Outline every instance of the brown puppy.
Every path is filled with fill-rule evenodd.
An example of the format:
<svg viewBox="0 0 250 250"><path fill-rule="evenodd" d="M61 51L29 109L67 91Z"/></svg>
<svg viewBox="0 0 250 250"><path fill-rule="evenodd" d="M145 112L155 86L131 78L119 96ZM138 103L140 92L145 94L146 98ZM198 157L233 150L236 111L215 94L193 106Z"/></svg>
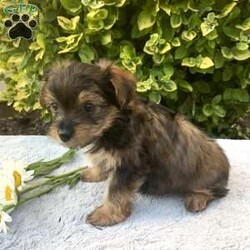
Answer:
<svg viewBox="0 0 250 250"><path fill-rule="evenodd" d="M136 81L132 74L124 70L115 67L109 62L103 60L95 65L76 62L66 62L53 68L49 73L45 75L40 98L41 105L51 110L54 119L50 129L50 135L70 147L87 147L87 153L95 166L85 170L82 174L83 181L96 182L108 179L108 186L103 205L97 208L87 216L87 221L93 225L108 226L124 221L131 212L133 196L138 191L147 194L162 195L171 192L181 193L185 195L185 206L191 212L203 211L211 200L225 196L228 190L226 189L229 173L229 163L221 148L182 116L169 113L167 109L162 106L143 100L136 95L135 91Z"/></svg>

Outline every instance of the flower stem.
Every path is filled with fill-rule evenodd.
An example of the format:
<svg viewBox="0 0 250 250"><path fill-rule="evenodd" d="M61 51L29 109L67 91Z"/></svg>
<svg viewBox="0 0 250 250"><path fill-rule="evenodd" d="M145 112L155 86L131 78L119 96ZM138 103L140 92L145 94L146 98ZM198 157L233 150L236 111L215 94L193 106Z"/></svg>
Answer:
<svg viewBox="0 0 250 250"><path fill-rule="evenodd" d="M33 199L41 196L45 194L47 194L57 187L62 185L69 184L70 187L72 187L77 184L77 183L80 179L80 172L87 167L83 167L78 169L56 176L47 176L48 180L42 182L35 185L29 187L19 192L18 195L20 196L29 192L35 190L39 188L47 187L46 189L40 192L37 192L34 194L29 195L27 198L21 199L20 199L16 205L13 204L4 206L3 210L7 212L8 211L21 205Z"/></svg>
<svg viewBox="0 0 250 250"><path fill-rule="evenodd" d="M69 178L72 176L70 175L75 176L77 174L79 174L82 170L86 168L87 167L84 167L77 169L57 176L49 176L45 178L49 178L49 179L45 181L32 186L30 186L23 190L19 192L19 194L23 194L31 191L40 187L55 183L56 182L60 181L60 179Z"/></svg>
<svg viewBox="0 0 250 250"><path fill-rule="evenodd" d="M9 209L10 210L14 207L18 207L23 204L35 198L37 198L45 194L47 194L57 187L63 184L64 183L58 183L45 190L41 192L37 193L36 194L26 198L26 199L21 200L16 204L18 205L13 206L15 205L11 205L8 207L9 206L4 207L4 211L6 211L6 213Z"/></svg>
<svg viewBox="0 0 250 250"><path fill-rule="evenodd" d="M61 166L61 165L66 163L72 160L72 159L75 155L76 151L75 149L71 149L66 152L66 153L59 157L55 159L49 161L45 161L41 160L28 165L26 169L27 171L32 170L36 171L35 172L35 176L40 176L45 175L51 172Z"/></svg>

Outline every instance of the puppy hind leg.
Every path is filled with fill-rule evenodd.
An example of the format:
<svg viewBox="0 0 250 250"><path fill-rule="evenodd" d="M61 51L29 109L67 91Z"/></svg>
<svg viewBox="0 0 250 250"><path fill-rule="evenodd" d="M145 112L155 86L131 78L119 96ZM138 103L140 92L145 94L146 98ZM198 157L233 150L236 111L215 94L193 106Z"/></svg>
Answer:
<svg viewBox="0 0 250 250"><path fill-rule="evenodd" d="M213 194L215 200L217 198L221 198L225 196L226 196L229 190L229 189L226 188L222 186L215 186L210 189L212 194Z"/></svg>
<svg viewBox="0 0 250 250"><path fill-rule="evenodd" d="M205 210L209 203L213 200L223 197L228 193L228 189L222 186L215 186L208 189L195 190L187 195L185 201L185 206L188 211L193 212L199 212Z"/></svg>
<svg viewBox="0 0 250 250"><path fill-rule="evenodd" d="M192 194L188 194L185 199L185 206L188 211L193 212L199 212L205 210L208 205L208 202L212 200L211 196L205 194L197 193L190 193Z"/></svg>

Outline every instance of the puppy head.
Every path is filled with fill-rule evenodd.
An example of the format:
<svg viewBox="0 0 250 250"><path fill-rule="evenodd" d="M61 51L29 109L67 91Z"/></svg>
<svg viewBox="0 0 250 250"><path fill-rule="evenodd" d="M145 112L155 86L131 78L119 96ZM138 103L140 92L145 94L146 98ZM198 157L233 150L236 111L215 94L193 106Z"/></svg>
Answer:
<svg viewBox="0 0 250 250"><path fill-rule="evenodd" d="M102 136L107 129L110 128L120 111L129 109L135 95L135 87L136 81L131 73L115 67L108 61L103 60L95 65L72 61L57 64L49 71L45 74L40 95L40 102L43 107L48 109L52 112L53 122L50 128L50 135L55 138L60 140L66 145L70 147L83 147L89 145Z"/></svg>

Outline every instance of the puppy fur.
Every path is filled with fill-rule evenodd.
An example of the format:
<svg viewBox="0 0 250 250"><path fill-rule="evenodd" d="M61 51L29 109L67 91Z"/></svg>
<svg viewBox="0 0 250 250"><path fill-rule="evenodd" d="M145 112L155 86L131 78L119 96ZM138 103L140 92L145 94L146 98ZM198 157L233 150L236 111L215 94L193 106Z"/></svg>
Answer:
<svg viewBox="0 0 250 250"><path fill-rule="evenodd" d="M223 151L215 141L209 138L180 114L172 114L164 107L140 98L135 92L136 80L130 72L113 66L110 61L102 60L95 64L89 64L72 61L61 63L53 67L44 77L40 98L41 105L52 112L53 120L49 134L68 147L79 148L86 147L87 154L92 161L94 167L87 168L82 174L82 181L95 182L107 180L107 188L103 204L87 216L86 221L94 225L103 226L108 226L124 221L131 213L133 198L136 192L153 195L163 195L171 192L184 194L185 200L185 205L188 211L196 212L204 210L211 200L225 196L229 192L226 188L229 175L229 163Z"/></svg>

